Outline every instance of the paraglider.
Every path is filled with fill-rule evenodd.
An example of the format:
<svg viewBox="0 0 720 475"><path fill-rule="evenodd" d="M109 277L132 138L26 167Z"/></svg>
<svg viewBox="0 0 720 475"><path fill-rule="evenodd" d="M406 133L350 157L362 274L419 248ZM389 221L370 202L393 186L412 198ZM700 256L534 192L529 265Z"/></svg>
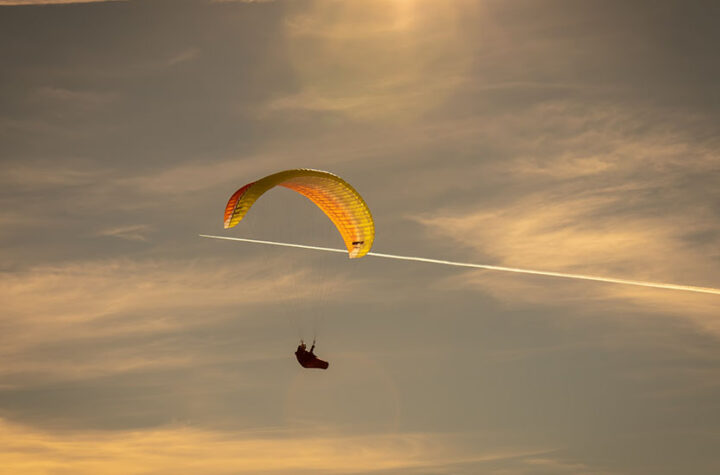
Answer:
<svg viewBox="0 0 720 475"><path fill-rule="evenodd" d="M297 349L295 353L296 357L298 361L302 367L307 368L328 369L329 363L318 358L314 353L315 346L315 342L314 340L311 349L308 351L304 342L301 340L300 344Z"/></svg>
<svg viewBox="0 0 720 475"><path fill-rule="evenodd" d="M313 203L331 220L341 235L351 259L363 257L370 251L374 240L374 222L368 206L358 192L349 184L341 178L329 172L309 169L294 169L276 173L245 185L236 191L230 198L226 206L224 217L224 227L227 229L235 226L241 221L258 198L274 187L280 186L293 190L309 199ZM302 367L307 368L328 369L329 363L318 358L314 353L315 341L309 351L302 339L294 355Z"/></svg>

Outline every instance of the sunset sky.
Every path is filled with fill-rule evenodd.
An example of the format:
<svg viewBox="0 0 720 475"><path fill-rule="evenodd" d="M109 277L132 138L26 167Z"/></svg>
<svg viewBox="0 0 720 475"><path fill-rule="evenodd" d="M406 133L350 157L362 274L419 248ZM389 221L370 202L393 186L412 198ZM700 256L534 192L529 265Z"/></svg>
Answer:
<svg viewBox="0 0 720 475"><path fill-rule="evenodd" d="M0 474L417 475L720 474L720 296L377 259L204 239L199 234L245 237L341 248L342 238L318 209L294 192L280 188L263 196L236 228L223 230L223 212L229 196L242 185L283 169L310 168L332 171L360 191L375 216L374 252L719 288L720 274L720 2L596 0L176 0L86 1L0 0ZM297 341L315 335L328 371L304 370L293 358Z"/></svg>

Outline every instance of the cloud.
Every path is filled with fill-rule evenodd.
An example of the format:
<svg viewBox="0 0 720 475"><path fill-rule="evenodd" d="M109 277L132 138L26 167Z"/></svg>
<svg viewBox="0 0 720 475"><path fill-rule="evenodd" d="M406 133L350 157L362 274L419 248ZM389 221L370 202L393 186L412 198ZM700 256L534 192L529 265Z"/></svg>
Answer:
<svg viewBox="0 0 720 475"><path fill-rule="evenodd" d="M182 51L175 56L168 60L168 65L170 66L194 60L199 56L200 52L199 48L192 48Z"/></svg>
<svg viewBox="0 0 720 475"><path fill-rule="evenodd" d="M90 473L123 474L152 472L156 474L195 473L215 474L346 473L372 473L388 471L395 473L412 473L421 469L444 473L459 464L476 464L480 466L497 461L528 458L533 466L540 463L538 456L548 450L501 448L468 451L466 437L457 435L414 433L351 436L339 434L299 434L285 431L223 432L187 426L170 426L153 430L104 432L97 431L52 433L35 430L0 419L0 455L5 469L12 473L37 474L49 472L83 474Z"/></svg>
<svg viewBox="0 0 720 475"><path fill-rule="evenodd" d="M100 231L95 235L99 236L116 237L122 239L133 241L147 241L146 233L151 230L150 226L141 224L139 225L132 225L108 228Z"/></svg>
<svg viewBox="0 0 720 475"><path fill-rule="evenodd" d="M128 1L126 0L0 0L0 6L9 6L13 5L17 6L28 5L46 5L69 4L92 3L111 2Z"/></svg>
<svg viewBox="0 0 720 475"><path fill-rule="evenodd" d="M117 95L113 93L71 89L56 87L44 86L35 89L35 100L46 100L55 101L55 106L61 106L65 111L70 104L74 107L82 106L87 108L103 106L111 102L117 98Z"/></svg>
<svg viewBox="0 0 720 475"><path fill-rule="evenodd" d="M17 163L9 163L2 167L2 176L0 183L7 187L13 187L20 190L30 190L57 189L90 185L100 180L104 176L108 176L105 172L94 170L89 170L84 167L76 166L58 166L52 163L44 162L32 165Z"/></svg>
<svg viewBox="0 0 720 475"><path fill-rule="evenodd" d="M183 261L113 259L34 267L24 271L0 273L0 296L4 306L0 321L4 342L0 351L1 373L43 372L60 377L68 370L75 376L120 371L144 365L175 364L186 358L169 348L153 346L122 348L123 340L127 338L139 339L148 335L176 335L233 320L239 314L251 317L269 305L290 307L293 303L317 299L321 291L326 301L348 298L350 290L360 284L338 275L330 284L308 268L289 265L286 258L280 266L272 258L248 260L230 263L212 259ZM118 351L106 351L94 344L81 351L82 343L102 340L111 343L115 338L122 345ZM46 349L57 349L57 357L49 358Z"/></svg>
<svg viewBox="0 0 720 475"><path fill-rule="evenodd" d="M373 0L369 2L313 2L292 13L286 24L290 56L300 87L299 92L272 99L267 105L267 112L309 111L338 113L355 119L391 121L416 117L436 105L462 83L464 71L468 68L468 56L461 53L468 47L461 40L457 26L460 10L457 4L446 2ZM451 56L445 53L450 50L455 51Z"/></svg>
<svg viewBox="0 0 720 475"><path fill-rule="evenodd" d="M453 242L474 256L461 260L514 267L703 286L717 287L720 277L713 262L720 262L716 239L720 235L715 200L717 193L709 182L720 173L720 158L711 140L697 140L691 128L669 127L660 119L660 111L648 110L641 116L620 107L589 107L573 101L552 101L527 108L523 114L510 114L485 125L473 121L455 132L462 138L472 127L490 149L502 150L504 159L480 161L465 169L450 162L439 175L433 174L431 179L445 183L467 183L432 211L411 214L410 219L423 225L428 236L440 242ZM448 280L448 286L482 288L506 303L558 304L609 309L619 311L642 308L649 312L684 315L713 333L720 333L720 323L716 318L717 297L612 285L583 283L547 278L511 276L488 272L468 272ZM438 202L432 195L443 192L441 187L419 183L419 188L432 196L429 202ZM697 118L680 116L675 119L690 126ZM499 190L512 188L514 193L483 193L482 189ZM647 122L647 115L657 118L659 122Z"/></svg>
<svg viewBox="0 0 720 475"><path fill-rule="evenodd" d="M6 303L5 314L13 313L45 322L80 322L141 308L149 309L183 307L199 307L232 305L238 302L257 304L269 300L293 300L313 297L313 285L317 283L307 269L298 269L295 274L273 266L273 261L259 259L232 263L211 260L173 261L112 259L107 260L79 262L48 266L37 266L22 272L0 274L0 290ZM340 296L346 286L340 282L335 282L332 295ZM303 279L303 286L296 285L297 279Z"/></svg>
<svg viewBox="0 0 720 475"><path fill-rule="evenodd" d="M122 187L127 187L143 193L162 194L183 194L217 187L221 183L231 182L236 183L237 177L249 177L248 180L261 175L264 171L273 170L273 163L280 161L280 157L269 156L245 157L209 162L198 162L184 163L159 170L154 173L118 179L116 184Z"/></svg>
<svg viewBox="0 0 720 475"><path fill-rule="evenodd" d="M555 190L532 193L513 202L486 206L483 211L447 212L416 217L430 235L443 239L450 239L472 251L479 262L514 267L693 285L713 286L718 278L713 266L706 266L708 260L718 259L711 246L686 244L685 235L716 228L710 209L681 207L676 213L659 214L654 212L633 211L634 206L642 208L641 203L633 203L635 193L632 186L627 191L615 190L578 191L576 195ZM679 292L632 288L620 285L581 283L549 278L505 276L489 272L474 272L452 279L453 284L479 285L514 301L514 294L521 300L547 303L593 301L609 298L644 303L657 310L690 312L711 316L715 296L685 295Z"/></svg>
<svg viewBox="0 0 720 475"><path fill-rule="evenodd" d="M268 3L276 1L277 0L211 0L211 3Z"/></svg>

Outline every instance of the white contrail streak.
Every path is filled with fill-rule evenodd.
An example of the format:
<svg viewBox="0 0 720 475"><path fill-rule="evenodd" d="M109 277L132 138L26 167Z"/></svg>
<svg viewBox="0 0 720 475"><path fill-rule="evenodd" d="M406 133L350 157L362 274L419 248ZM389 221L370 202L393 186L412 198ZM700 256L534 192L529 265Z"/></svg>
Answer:
<svg viewBox="0 0 720 475"><path fill-rule="evenodd" d="M368 252L367 256L409 261L415 261L461 267L475 268L508 272L584 280L612 283L673 290L677 290L720 295L720 289L714 288L642 281L588 275L554 272L469 263L458 262L443 260ZM315 250L340 253L347 253L347 250L297 244L230 237L207 235L200 235L200 237L262 244Z"/></svg>

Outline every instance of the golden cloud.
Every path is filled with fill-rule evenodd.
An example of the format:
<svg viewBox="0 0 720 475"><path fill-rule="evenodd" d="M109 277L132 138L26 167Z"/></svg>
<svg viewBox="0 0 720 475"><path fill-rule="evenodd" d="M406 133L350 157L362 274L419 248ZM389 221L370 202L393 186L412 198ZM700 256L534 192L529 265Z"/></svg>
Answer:
<svg viewBox="0 0 720 475"><path fill-rule="evenodd" d="M289 55L302 89L298 93L273 100L267 107L269 112L296 109L339 112L357 119L394 120L414 117L438 104L463 81L463 74L469 65L469 56L461 52L469 47L462 39L456 23L461 13L461 2L441 2L422 0L373 0L368 2L316 1L303 5L287 22Z"/></svg>
<svg viewBox="0 0 720 475"><path fill-rule="evenodd" d="M308 268L276 264L270 259L255 259L236 264L213 260L187 262L148 260L107 260L34 267L26 271L0 274L0 298L5 306L0 319L5 343L0 350L2 372L39 371L76 375L81 374L109 373L148 366L178 365L187 359L185 355L169 354L158 347L153 357L126 350L106 351L96 358L74 361L70 354L67 361L50 360L33 352L42 345L134 335L161 334L165 332L186 330L216 323L229 317L227 309L242 309L250 316L267 304L292 306L292 302L316 300L321 293L324 300L346 298L350 289L361 284L337 275L330 283Z"/></svg>
<svg viewBox="0 0 720 475"><path fill-rule="evenodd" d="M233 474L328 473L368 473L426 468L443 472L455 464L492 462L497 460L536 456L549 451L540 449L498 449L468 452L464 438L456 435L417 433L351 436L336 434L309 435L274 431L237 433L228 431L222 432L190 427L167 427L149 430L107 432L95 431L50 433L14 424L0 419L0 464L9 473L20 473L28 475L56 473L123 475L137 473L167 474L200 473L211 475Z"/></svg>

